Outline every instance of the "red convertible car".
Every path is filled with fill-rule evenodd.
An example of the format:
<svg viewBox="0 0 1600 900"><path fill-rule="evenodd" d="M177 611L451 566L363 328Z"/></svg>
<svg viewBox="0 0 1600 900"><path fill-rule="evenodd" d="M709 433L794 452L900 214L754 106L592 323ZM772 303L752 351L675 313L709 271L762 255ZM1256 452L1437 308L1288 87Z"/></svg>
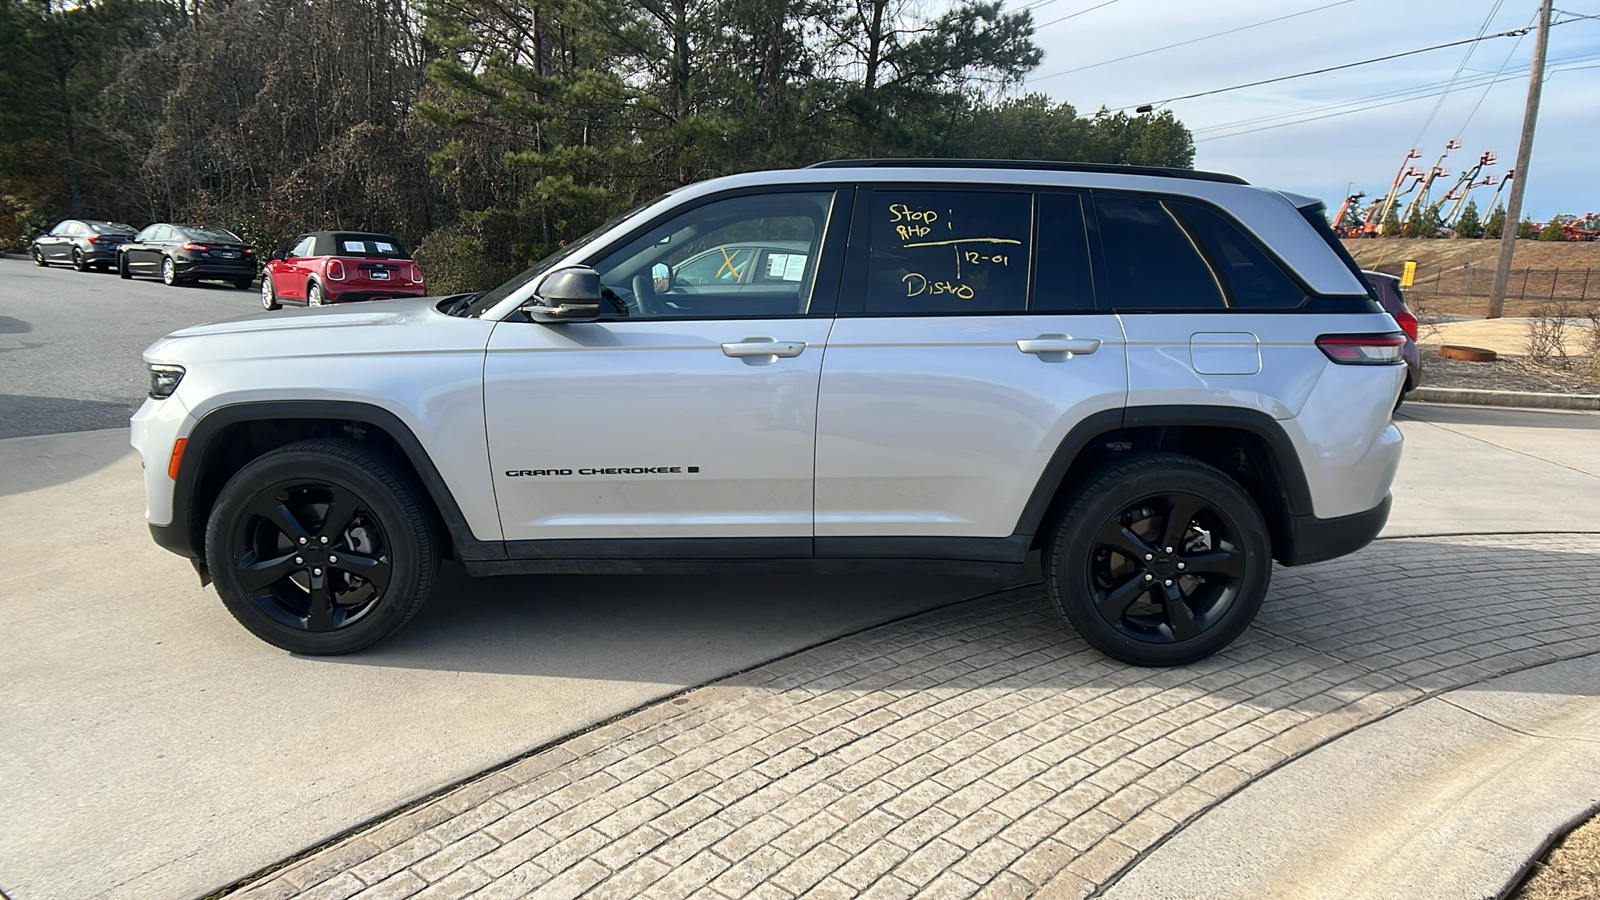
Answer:
<svg viewBox="0 0 1600 900"><path fill-rule="evenodd" d="M309 307L341 302L426 296L427 292L422 272L402 243L392 236L372 233L321 231L299 235L290 251L277 250L263 268L261 292L263 307L268 310L279 309L283 300L303 300Z"/></svg>

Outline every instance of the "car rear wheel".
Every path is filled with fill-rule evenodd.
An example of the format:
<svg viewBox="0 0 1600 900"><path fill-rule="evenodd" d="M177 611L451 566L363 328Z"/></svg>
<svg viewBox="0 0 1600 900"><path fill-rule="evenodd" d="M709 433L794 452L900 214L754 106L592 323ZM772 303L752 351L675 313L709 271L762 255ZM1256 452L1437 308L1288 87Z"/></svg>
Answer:
<svg viewBox="0 0 1600 900"><path fill-rule="evenodd" d="M161 276L163 283L169 286L176 286L180 283L176 274L175 263L170 257L163 257L161 272Z"/></svg>
<svg viewBox="0 0 1600 900"><path fill-rule="evenodd" d="M206 560L222 601L235 618L260 639L291 652L315 655L343 654L367 647L398 630L420 609L431 591L439 567L440 542L420 488L402 472L361 445L348 441L308 440L285 445L249 463L226 483L212 512L206 534Z"/></svg>
<svg viewBox="0 0 1600 900"><path fill-rule="evenodd" d="M1149 454L1133 456L1101 471L1055 524L1046 549L1047 587L1054 603L1087 643L1109 656L1142 667L1182 665L1204 659L1229 645L1254 620L1270 583L1272 560L1265 520L1251 497L1235 482L1216 469L1188 457Z"/></svg>
<svg viewBox="0 0 1600 900"><path fill-rule="evenodd" d="M49 263L44 254L39 246L34 245L31 250L31 255L36 266L43 267L48 267Z"/></svg>
<svg viewBox="0 0 1600 900"><path fill-rule="evenodd" d="M321 306L326 303L322 289L318 283L314 282L309 282L307 289L307 300L308 306Z"/></svg>
<svg viewBox="0 0 1600 900"><path fill-rule="evenodd" d="M125 254L118 254L116 265L119 278L126 280L133 278L129 264Z"/></svg>
<svg viewBox="0 0 1600 900"><path fill-rule="evenodd" d="M269 311L281 309L276 297L272 279L269 273L263 272L261 276L261 298L264 309Z"/></svg>
<svg viewBox="0 0 1600 900"><path fill-rule="evenodd" d="M79 272L83 272L87 269L84 258L80 250L74 248L71 253L71 264L74 269Z"/></svg>

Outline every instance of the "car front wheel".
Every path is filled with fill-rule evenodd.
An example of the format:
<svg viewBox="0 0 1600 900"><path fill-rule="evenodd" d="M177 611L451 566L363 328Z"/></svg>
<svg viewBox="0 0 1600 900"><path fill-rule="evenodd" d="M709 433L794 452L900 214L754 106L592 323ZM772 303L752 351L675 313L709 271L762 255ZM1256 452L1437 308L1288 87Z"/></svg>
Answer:
<svg viewBox="0 0 1600 900"><path fill-rule="evenodd" d="M1086 642L1107 655L1138 666L1168 666L1192 663L1218 652L1237 638L1256 616L1271 581L1271 545L1264 518L1251 497L1235 482L1214 468L1189 457L1143 454L1129 457L1101 471L1054 526L1046 552L1047 587L1053 602Z"/></svg>
<svg viewBox="0 0 1600 900"><path fill-rule="evenodd" d="M280 309L280 305L276 297L272 279L269 273L263 272L261 278L261 294L262 304L265 310L271 311Z"/></svg>
<svg viewBox="0 0 1600 900"><path fill-rule="evenodd" d="M394 633L418 611L429 595L439 569L440 543L421 491L408 476L361 445L349 441L309 440L285 445L250 462L228 481L213 509L206 533L206 558L219 594L232 615L257 637L279 648L301 654L330 655L360 650Z"/></svg>
<svg viewBox="0 0 1600 900"><path fill-rule="evenodd" d="M48 267L49 263L41 249L38 245L33 245L31 252L32 258L36 266L43 267Z"/></svg>

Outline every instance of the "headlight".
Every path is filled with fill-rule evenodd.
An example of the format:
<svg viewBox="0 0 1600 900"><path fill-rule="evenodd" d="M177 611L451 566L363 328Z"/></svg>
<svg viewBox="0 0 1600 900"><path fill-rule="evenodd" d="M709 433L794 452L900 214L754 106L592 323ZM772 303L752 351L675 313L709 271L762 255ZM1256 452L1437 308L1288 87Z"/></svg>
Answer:
<svg viewBox="0 0 1600 900"><path fill-rule="evenodd" d="M185 373L184 367L173 365L161 365L153 364L148 366L150 378L149 396L153 399L160 400L166 399L174 393Z"/></svg>

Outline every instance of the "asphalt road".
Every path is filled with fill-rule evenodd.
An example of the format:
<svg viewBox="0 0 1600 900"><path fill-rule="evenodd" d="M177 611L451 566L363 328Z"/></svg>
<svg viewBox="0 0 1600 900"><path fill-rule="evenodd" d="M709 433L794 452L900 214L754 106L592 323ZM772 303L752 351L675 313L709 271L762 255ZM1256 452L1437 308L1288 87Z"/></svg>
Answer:
<svg viewBox="0 0 1600 900"><path fill-rule="evenodd" d="M145 347L166 334L183 327L260 311L258 293L208 283L172 288L149 279L121 280L114 273L77 272L65 267L38 268L22 256L0 256L0 413L0 439L124 426L147 392L147 379L140 355Z"/></svg>

